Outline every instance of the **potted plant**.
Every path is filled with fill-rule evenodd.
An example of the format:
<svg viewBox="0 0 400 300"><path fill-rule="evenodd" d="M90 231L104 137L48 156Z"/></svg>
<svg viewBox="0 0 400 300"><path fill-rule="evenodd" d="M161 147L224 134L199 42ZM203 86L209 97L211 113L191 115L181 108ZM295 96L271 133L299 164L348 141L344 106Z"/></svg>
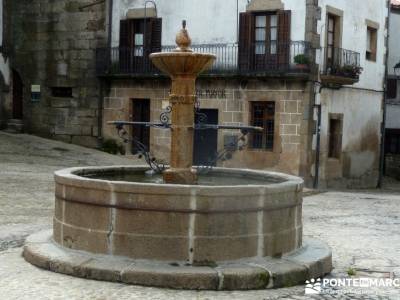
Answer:
<svg viewBox="0 0 400 300"><path fill-rule="evenodd" d="M362 67L354 65L345 65L341 67L339 72L340 74L341 75L347 77L354 78L358 79L360 74L362 73L363 69Z"/></svg>
<svg viewBox="0 0 400 300"><path fill-rule="evenodd" d="M305 54L299 54L294 57L294 61L296 64L296 68L300 70L307 70L309 67L310 60L309 59Z"/></svg>

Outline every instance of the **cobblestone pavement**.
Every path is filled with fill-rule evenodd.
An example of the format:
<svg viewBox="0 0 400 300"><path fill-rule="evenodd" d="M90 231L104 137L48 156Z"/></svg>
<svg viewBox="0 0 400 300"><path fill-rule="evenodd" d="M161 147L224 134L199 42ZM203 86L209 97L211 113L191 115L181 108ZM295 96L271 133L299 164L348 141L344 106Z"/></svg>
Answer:
<svg viewBox="0 0 400 300"><path fill-rule="evenodd" d="M22 246L27 235L42 229L51 227L51 219L53 211L53 172L58 169L71 166L90 165L130 164L138 162L119 157L112 156L93 150L25 135L12 135L0 132L0 300L7 299L161 299L291 299L400 299L400 289L393 288L367 289L362 290L366 295L353 294L343 288L335 290L336 295L304 295L304 286L274 290L222 292L204 291L180 291L134 286L80 279L41 270L25 262L21 256ZM304 198L304 234L325 240L332 248L335 269L329 277L336 278L348 277L348 270L356 270L356 277L374 277L397 276L400 272L400 215L399 211L400 197L400 184L393 181L382 191L333 191Z"/></svg>

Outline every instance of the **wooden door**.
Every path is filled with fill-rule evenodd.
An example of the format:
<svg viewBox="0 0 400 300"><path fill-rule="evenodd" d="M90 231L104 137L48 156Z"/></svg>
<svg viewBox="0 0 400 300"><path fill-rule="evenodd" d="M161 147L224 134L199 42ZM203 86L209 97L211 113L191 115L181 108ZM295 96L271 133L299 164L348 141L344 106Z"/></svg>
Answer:
<svg viewBox="0 0 400 300"><path fill-rule="evenodd" d="M335 54L336 34L335 29L337 25L336 22L336 17L332 15L328 15L327 34L327 44L326 59L327 67L333 67L335 63L335 59L336 53Z"/></svg>
<svg viewBox="0 0 400 300"><path fill-rule="evenodd" d="M23 83L21 78L18 73L19 72L13 71L12 73L13 81L13 85L12 87L13 91L12 96L13 94L13 102L12 100L13 108L13 119L23 119Z"/></svg>
<svg viewBox="0 0 400 300"><path fill-rule="evenodd" d="M196 130L194 137L193 160L193 164L197 166L209 165L211 161L215 158L217 152L218 140L218 130L212 129L207 129L205 130ZM207 115L207 124L218 124L218 109L200 109L200 113ZM196 123L198 120L197 115L196 117ZM211 164L215 166L215 163Z"/></svg>
<svg viewBox="0 0 400 300"><path fill-rule="evenodd" d="M132 121L137 122L150 122L150 99L132 99ZM149 151L150 143L150 129L148 126L138 125L134 125L132 128L132 137L141 142ZM132 143L132 154L137 154L139 149L137 147L135 143Z"/></svg>

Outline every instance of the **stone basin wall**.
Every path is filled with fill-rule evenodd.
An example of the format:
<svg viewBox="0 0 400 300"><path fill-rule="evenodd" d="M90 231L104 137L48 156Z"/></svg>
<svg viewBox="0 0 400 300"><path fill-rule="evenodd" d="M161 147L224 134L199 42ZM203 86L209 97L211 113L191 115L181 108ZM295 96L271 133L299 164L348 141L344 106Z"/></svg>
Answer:
<svg viewBox="0 0 400 300"><path fill-rule="evenodd" d="M282 183L268 183L264 185L218 186L197 186L139 183L99 180L82 177L78 174L115 170L144 171L147 167L101 167L99 168L76 168L59 171L55 173L56 194L53 239L61 246L93 253L124 256L136 259L148 259L164 261L183 261L192 264L207 265L219 261L225 261L251 257L280 256L302 247L302 195L303 181L299 178L277 173L247 170L216 168L211 171L221 176L243 176L244 180L248 176L268 179L272 177L282 179Z"/></svg>

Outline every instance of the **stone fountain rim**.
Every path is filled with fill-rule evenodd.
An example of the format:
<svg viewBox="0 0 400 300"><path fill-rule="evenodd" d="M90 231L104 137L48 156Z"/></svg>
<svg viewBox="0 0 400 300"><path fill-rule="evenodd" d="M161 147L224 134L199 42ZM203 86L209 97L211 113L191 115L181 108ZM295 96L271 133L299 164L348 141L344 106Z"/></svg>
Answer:
<svg viewBox="0 0 400 300"><path fill-rule="evenodd" d="M120 191L125 192L135 188L142 188L143 192L156 193L172 193L182 195L192 194L195 190L197 195L203 192L220 194L221 192L227 195L248 194L255 194L259 195L261 190L265 190L268 193L290 192L293 191L300 192L303 188L304 182L301 178L294 176L276 172L246 169L214 167L211 172L232 174L245 176L246 175L254 177L269 177L285 180L278 183L271 183L256 185L222 185L218 186L196 185L172 184L162 183L164 184L137 182L115 181L89 178L81 176L75 173L85 171L89 172L98 171L125 170L134 171L146 171L150 167L142 165L135 166L118 165L114 166L76 167L59 170L55 172L54 176L57 183L71 186L90 188L98 190L115 191Z"/></svg>

